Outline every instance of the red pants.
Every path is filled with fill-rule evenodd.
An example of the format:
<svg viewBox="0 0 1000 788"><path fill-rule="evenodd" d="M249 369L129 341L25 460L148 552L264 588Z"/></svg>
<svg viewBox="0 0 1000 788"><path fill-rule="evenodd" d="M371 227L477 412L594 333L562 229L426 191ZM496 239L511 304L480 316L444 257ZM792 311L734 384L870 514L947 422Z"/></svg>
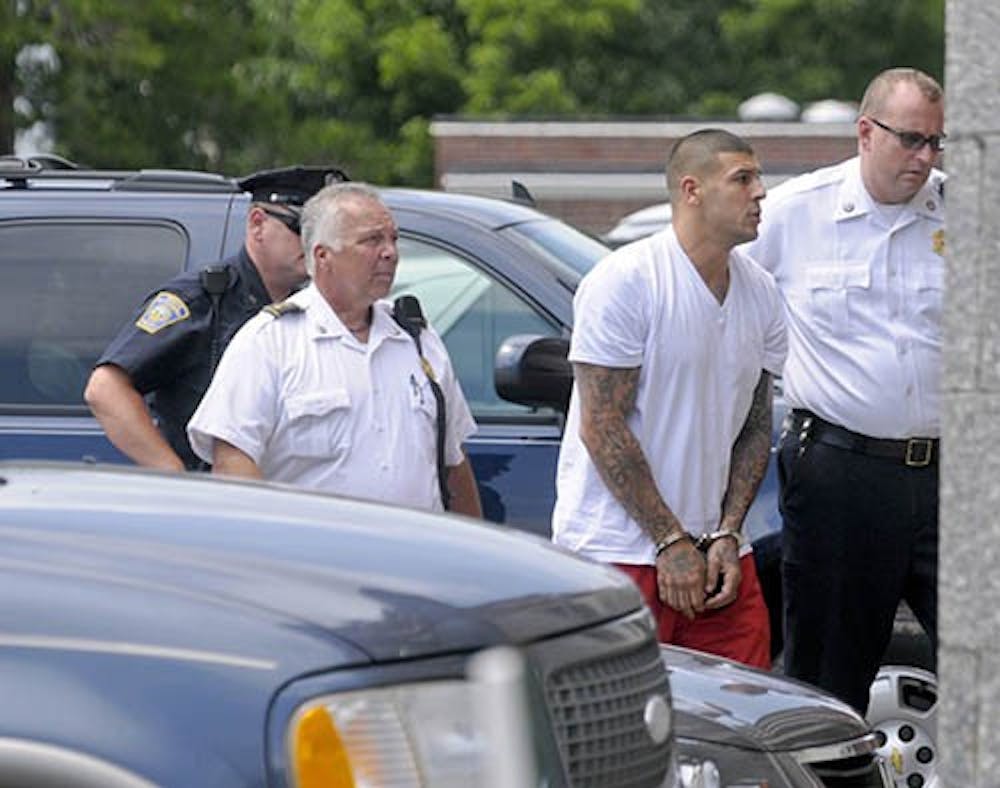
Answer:
<svg viewBox="0 0 1000 788"><path fill-rule="evenodd" d="M613 564L637 584L657 623L659 641L718 655L755 667L767 670L771 668L770 647L770 633L768 611L759 585L752 553L740 558L742 577L736 600L726 607L706 611L689 620L662 602L658 595L655 566Z"/></svg>

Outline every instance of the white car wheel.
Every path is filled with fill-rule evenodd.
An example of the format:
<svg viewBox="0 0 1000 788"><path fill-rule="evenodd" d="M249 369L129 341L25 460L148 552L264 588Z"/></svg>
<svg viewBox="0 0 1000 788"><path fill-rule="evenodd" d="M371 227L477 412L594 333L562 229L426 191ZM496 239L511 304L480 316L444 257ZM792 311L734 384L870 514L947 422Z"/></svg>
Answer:
<svg viewBox="0 0 1000 788"><path fill-rule="evenodd" d="M934 674L916 667L887 665L880 669L871 688L868 721L877 735L880 744L878 752L885 760L897 786L901 788L941 788L937 765L939 759L936 738L937 683Z"/></svg>

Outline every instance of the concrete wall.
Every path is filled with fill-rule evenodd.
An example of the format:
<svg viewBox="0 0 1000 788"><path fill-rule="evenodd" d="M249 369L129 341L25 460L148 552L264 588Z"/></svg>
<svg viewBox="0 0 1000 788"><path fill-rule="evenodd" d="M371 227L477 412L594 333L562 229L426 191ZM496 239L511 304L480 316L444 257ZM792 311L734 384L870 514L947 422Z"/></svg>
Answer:
<svg viewBox="0 0 1000 788"><path fill-rule="evenodd" d="M946 784L951 788L1000 787L1000 46L1000 3L995 0L948 0L946 13L947 171L947 248L948 271L945 318L943 442L941 487L940 628L939 674L940 692L938 727Z"/></svg>

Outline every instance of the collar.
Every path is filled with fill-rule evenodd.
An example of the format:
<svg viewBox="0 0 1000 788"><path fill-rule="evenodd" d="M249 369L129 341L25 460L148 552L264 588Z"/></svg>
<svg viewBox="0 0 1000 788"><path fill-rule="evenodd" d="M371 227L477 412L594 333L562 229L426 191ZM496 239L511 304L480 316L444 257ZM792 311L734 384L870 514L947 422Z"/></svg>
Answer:
<svg viewBox="0 0 1000 788"><path fill-rule="evenodd" d="M843 221L868 215L874 211L874 201L863 184L860 171L860 159L856 157L846 163L846 173L839 190L834 215L834 221ZM943 183L946 176L938 170L932 169L928 179L910 201L903 206L903 212L896 226L907 224L919 217L939 221L944 221Z"/></svg>
<svg viewBox="0 0 1000 788"><path fill-rule="evenodd" d="M304 309L309 328L308 333L311 339L316 340L336 339L340 340L353 339L353 335L319 291L313 282L290 297ZM372 348L377 347L382 341L400 339L409 340L409 337L391 317L391 304L386 301L379 301L372 305L372 318L367 345Z"/></svg>
<svg viewBox="0 0 1000 788"><path fill-rule="evenodd" d="M267 290L256 266L250 257L244 245L232 260L231 268L235 273L237 282L244 282L246 290L245 295L251 303L261 307L270 303L272 299Z"/></svg>

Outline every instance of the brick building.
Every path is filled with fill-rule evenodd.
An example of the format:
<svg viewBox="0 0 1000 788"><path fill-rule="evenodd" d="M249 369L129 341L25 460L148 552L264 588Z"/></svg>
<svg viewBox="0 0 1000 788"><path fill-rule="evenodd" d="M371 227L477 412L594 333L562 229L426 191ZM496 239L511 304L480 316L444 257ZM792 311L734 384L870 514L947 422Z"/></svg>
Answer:
<svg viewBox="0 0 1000 788"><path fill-rule="evenodd" d="M491 122L439 119L430 125L435 147L436 186L445 190L510 197L512 179L525 184L542 210L596 234L605 233L624 215L645 206L666 201L664 165L667 152L676 139L707 125L724 128L749 140L760 158L767 183L850 157L856 152L854 123L750 122L705 122L613 121Z"/></svg>

